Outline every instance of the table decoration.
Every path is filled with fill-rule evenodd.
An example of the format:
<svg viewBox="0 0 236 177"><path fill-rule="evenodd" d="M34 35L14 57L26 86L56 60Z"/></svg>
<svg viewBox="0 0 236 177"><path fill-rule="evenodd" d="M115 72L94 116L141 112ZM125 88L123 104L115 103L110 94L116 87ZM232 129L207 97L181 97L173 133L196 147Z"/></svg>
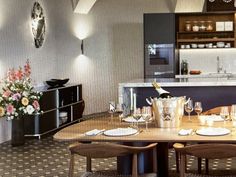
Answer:
<svg viewBox="0 0 236 177"><path fill-rule="evenodd" d="M91 130L85 133L85 135L90 136L95 136L104 132L106 130L104 129L100 130L98 129L94 129L92 130Z"/></svg>
<svg viewBox="0 0 236 177"><path fill-rule="evenodd" d="M2 91L0 94L0 117L5 116L7 120L12 120L12 137L11 142L12 146L23 145L25 141L24 138L24 117L29 115L33 115L39 113L40 109L39 100L42 94L42 93L35 91L32 85L32 81L30 77L31 72L31 68L28 59L25 65L23 70L20 66L18 70L16 70L13 68L9 70L6 77L3 82Z"/></svg>
<svg viewBox="0 0 236 177"><path fill-rule="evenodd" d="M193 129L182 129L177 133L182 136L191 135L193 131Z"/></svg>
<svg viewBox="0 0 236 177"><path fill-rule="evenodd" d="M134 118L132 117L134 116L128 116L128 117L123 119L123 121L127 122L128 123L134 123L139 122L140 123L144 123L145 121L142 116L141 118L137 120Z"/></svg>

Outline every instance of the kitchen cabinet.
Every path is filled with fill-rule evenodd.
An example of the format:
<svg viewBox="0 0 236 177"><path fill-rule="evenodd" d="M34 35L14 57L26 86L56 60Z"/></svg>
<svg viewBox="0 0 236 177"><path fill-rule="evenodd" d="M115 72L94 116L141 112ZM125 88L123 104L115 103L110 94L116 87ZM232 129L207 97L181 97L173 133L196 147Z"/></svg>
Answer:
<svg viewBox="0 0 236 177"><path fill-rule="evenodd" d="M153 14L144 14L143 21L144 19L144 43L147 44L171 44L175 43L175 14L173 13L157 13Z"/></svg>
<svg viewBox="0 0 236 177"><path fill-rule="evenodd" d="M188 13L176 14L176 40L178 48L212 48L235 47L235 12L230 12L224 13ZM217 45L220 44L222 45Z"/></svg>
<svg viewBox="0 0 236 177"><path fill-rule="evenodd" d="M37 90L44 92L40 101L40 105L42 112L41 114L33 116L29 116L25 117L24 121L25 131L25 136L36 136L40 138L43 135L58 129L79 121L82 116L85 105L82 96L82 84L76 85L68 85L64 87L55 88L49 89L51 88L41 88Z"/></svg>
<svg viewBox="0 0 236 177"><path fill-rule="evenodd" d="M143 22L144 26L144 78L150 78L165 77L167 78L175 76L177 70L176 65L177 61L175 60L177 55L175 48L175 13L158 13L154 14L150 14L144 14Z"/></svg>

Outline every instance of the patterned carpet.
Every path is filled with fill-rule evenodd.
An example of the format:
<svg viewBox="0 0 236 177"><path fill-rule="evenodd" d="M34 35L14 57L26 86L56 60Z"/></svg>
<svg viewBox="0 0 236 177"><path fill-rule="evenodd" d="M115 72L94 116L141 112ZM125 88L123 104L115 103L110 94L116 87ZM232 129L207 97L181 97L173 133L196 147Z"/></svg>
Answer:
<svg viewBox="0 0 236 177"><path fill-rule="evenodd" d="M41 139L42 140L34 139L27 139L25 146L15 147L11 147L10 142L0 144L0 177L66 177L68 173L69 154L67 149L68 143L53 141L52 136L48 136ZM93 174L84 174L85 169L86 165L84 157L77 156L75 165L76 169L75 172L75 176L88 176L94 177L101 176L99 177L108 176L120 176L116 174L116 158L106 159L93 160L92 163L93 171L100 171ZM217 170L221 170L221 174L225 174L227 171L230 175L233 169L234 173L236 169L233 165L236 164L236 159L217 160L217 159L210 163L211 174L212 173ZM171 177L177 177L178 175L175 171L175 154L173 150L169 150L170 166L169 166ZM188 161L188 169L192 170L196 170L196 158L190 157ZM154 175L152 175L145 175L150 177ZM105 172L101 171L103 170L108 170Z"/></svg>
<svg viewBox="0 0 236 177"><path fill-rule="evenodd" d="M0 177L67 177L69 168L69 153L67 148L70 143L62 142L58 142L53 140L52 135L48 135L46 138L45 136L40 140L33 138L28 138L24 146L14 147L11 146L10 142L7 142L0 144ZM83 177L87 176L92 177L110 177L117 176L122 177L124 176L119 176L116 172L116 158L104 159L92 159L92 170L97 172L91 174L89 173L84 173L86 168L86 163L85 158L80 156L76 156L75 161L75 165L74 176L78 177L82 176ZM234 159L218 160L210 161L209 165L210 173L213 174L236 174L236 158L232 158ZM180 176L176 173L175 154L173 149L169 149L169 169L170 177L176 177ZM188 160L187 169L192 172L197 170L197 160L193 157L189 157ZM86 118L92 118L101 115L97 114L93 115L86 116ZM152 174L142 176L151 177L156 176Z"/></svg>

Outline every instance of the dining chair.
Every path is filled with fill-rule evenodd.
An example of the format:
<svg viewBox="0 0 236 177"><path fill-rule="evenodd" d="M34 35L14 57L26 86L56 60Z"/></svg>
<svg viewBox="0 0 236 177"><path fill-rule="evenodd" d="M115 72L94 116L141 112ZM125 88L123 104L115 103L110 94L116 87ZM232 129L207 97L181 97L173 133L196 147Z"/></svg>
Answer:
<svg viewBox="0 0 236 177"><path fill-rule="evenodd" d="M221 108L223 107L227 107L225 106L218 106L219 107L215 107L206 111L201 114L204 115L209 115L214 114L219 115L221 111ZM232 106L227 106L228 108L230 113L231 107Z"/></svg>
<svg viewBox="0 0 236 177"><path fill-rule="evenodd" d="M76 144L71 144L69 147L70 154L69 177L73 177L74 167L74 156L75 154L83 156L85 156L87 161L86 172L91 172L91 168L92 164L91 162L91 158L108 158L112 157L123 156L132 154L132 177L138 177L138 154L145 151L150 150L152 150L153 154L153 172L156 173L157 171L157 158L156 149L157 143L153 143L143 147L129 146L112 143L96 143L92 144L74 143Z"/></svg>
<svg viewBox="0 0 236 177"><path fill-rule="evenodd" d="M185 169L187 159L186 156L189 155L194 156L198 158L215 159L222 159L236 157L236 145L234 144L219 144L212 143L208 144L198 144L186 146L184 147L176 148L176 151L179 152L180 156L180 177L196 177L196 174L188 173L186 173L186 167ZM197 177L202 177L206 175L204 175L197 175ZM207 177L211 177L211 175L207 175Z"/></svg>
<svg viewBox="0 0 236 177"><path fill-rule="evenodd" d="M223 107L228 107L229 113L231 109L231 106L217 106L219 107L215 107L206 111L201 114L204 115L210 115L214 114L216 115L220 115L221 109ZM209 161L206 157L205 162L205 173L208 174L209 172ZM202 159L200 158L198 158L198 172L201 173L201 169Z"/></svg>

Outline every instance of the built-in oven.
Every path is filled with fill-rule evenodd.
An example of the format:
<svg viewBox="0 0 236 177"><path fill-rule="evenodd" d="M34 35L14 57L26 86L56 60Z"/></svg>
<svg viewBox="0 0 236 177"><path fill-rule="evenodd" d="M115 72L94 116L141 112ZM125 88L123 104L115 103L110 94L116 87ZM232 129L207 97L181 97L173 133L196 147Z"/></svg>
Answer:
<svg viewBox="0 0 236 177"><path fill-rule="evenodd" d="M144 63L145 67L144 70L145 74L145 78L158 78L162 77L164 78L175 77L175 48L174 44L145 44L145 59Z"/></svg>

